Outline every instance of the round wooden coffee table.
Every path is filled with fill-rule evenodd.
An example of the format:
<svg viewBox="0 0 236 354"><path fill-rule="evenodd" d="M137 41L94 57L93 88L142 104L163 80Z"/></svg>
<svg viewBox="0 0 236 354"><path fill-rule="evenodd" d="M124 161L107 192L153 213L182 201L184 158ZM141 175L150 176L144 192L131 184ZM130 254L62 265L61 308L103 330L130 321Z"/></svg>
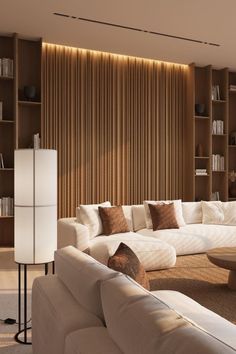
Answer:
<svg viewBox="0 0 236 354"><path fill-rule="evenodd" d="M212 249L207 252L207 256L210 261L214 264L222 268L230 270L228 280L228 287L233 290L236 290L236 247L221 247L223 248L218 248Z"/></svg>

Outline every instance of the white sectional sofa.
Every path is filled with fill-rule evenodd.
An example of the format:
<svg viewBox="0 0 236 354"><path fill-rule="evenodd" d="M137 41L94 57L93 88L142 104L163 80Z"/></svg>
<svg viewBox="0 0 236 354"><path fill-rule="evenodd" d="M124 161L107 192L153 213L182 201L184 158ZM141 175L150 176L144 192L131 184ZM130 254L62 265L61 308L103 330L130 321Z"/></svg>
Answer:
<svg viewBox="0 0 236 354"><path fill-rule="evenodd" d="M203 253L212 248L236 246L236 225L210 224L202 223L203 218L201 202L182 202L182 213L185 225L177 229L170 229L154 231L147 227L144 206L142 205L123 206L124 213L130 228L130 232L107 236L101 235L91 238L88 227L78 222L78 218L66 218L58 220L58 248L64 247L68 245L72 245L84 252L86 249L90 255L102 263L107 264L108 257L114 254L120 242L124 242L136 253L146 270L162 269L174 266L176 259L176 255L185 255L190 254ZM228 209L236 210L235 202L225 204Z"/></svg>
<svg viewBox="0 0 236 354"><path fill-rule="evenodd" d="M180 293L173 291L147 291L130 278L103 265L84 253L72 247L67 247L55 252L55 260L56 275L39 277L34 282L32 292L32 338L34 354L122 354L177 354L231 354L236 353L236 326L200 305L191 299Z"/></svg>

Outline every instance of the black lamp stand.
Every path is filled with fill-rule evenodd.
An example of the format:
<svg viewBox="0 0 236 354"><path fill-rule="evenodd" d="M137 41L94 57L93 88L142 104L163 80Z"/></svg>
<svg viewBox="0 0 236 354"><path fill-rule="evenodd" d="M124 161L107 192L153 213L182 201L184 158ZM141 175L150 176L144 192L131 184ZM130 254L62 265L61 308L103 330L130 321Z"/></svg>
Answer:
<svg viewBox="0 0 236 354"><path fill-rule="evenodd" d="M33 343L27 340L27 330L32 328L31 327L27 327L27 266L30 264L26 264L18 263L18 331L15 335L15 341L21 344L24 344L29 345ZM22 267L23 265L24 283L23 289L24 303L23 301L24 309L23 323L21 323L21 295L22 291L21 286L21 273ZM49 274L48 273L48 265L49 263L45 263L45 275ZM54 261L52 262L52 273L53 275L55 270L54 267ZM23 339L20 339L19 336L22 332L24 335Z"/></svg>

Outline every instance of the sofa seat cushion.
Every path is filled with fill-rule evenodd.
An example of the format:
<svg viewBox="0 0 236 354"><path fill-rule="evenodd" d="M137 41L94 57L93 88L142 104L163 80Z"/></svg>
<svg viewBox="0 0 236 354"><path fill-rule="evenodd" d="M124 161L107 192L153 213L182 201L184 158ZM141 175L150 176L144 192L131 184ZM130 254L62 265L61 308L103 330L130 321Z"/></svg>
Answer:
<svg viewBox="0 0 236 354"><path fill-rule="evenodd" d="M79 303L86 309L93 313L101 319L103 320L103 313L100 296L100 281L116 276L120 276L120 274L98 262L93 258L71 246L55 251L55 268L58 276Z"/></svg>
<svg viewBox="0 0 236 354"><path fill-rule="evenodd" d="M151 293L157 298L161 301L165 303L169 308L174 310L193 324L202 328L208 333L231 346L236 349L236 326L230 322L213 312L202 306L194 300L179 292L175 291L163 290L158 291L152 291Z"/></svg>
<svg viewBox="0 0 236 354"><path fill-rule="evenodd" d="M102 301L106 323L109 333L115 343L119 343L120 348L124 353L135 354L141 354L145 353L152 354L190 354L197 354L201 353L208 354L235 354L235 339L229 342L216 337L203 328L194 324L176 311L171 309L166 303L147 291L136 283L130 278L123 276L102 282L101 287L101 291ZM236 327L232 325L232 329L233 337L236 338ZM222 323L222 330L224 330L224 323Z"/></svg>
<svg viewBox="0 0 236 354"><path fill-rule="evenodd" d="M107 265L109 257L114 255L121 242L125 243L137 256L144 267L145 270L150 270L163 269L171 267L175 265L176 260L176 256L174 248L164 242L157 239L152 238L148 238L139 234L132 232L125 233L115 234L108 237L102 235L95 238L90 242L90 255L97 260L102 263Z"/></svg>
<svg viewBox="0 0 236 354"><path fill-rule="evenodd" d="M177 255L185 255L190 254L203 253L212 248L221 247L236 247L236 226L217 225L195 224L190 224L185 226L178 229L171 229L154 231L149 229L143 229L138 231L139 234L160 240L164 241L175 248Z"/></svg>
<svg viewBox="0 0 236 354"><path fill-rule="evenodd" d="M118 347L111 338L106 328L102 327L96 327L94 328L90 328L82 329L75 331L68 335L66 339L65 350L65 354L123 354Z"/></svg>
<svg viewBox="0 0 236 354"><path fill-rule="evenodd" d="M67 334L81 328L103 326L103 324L100 319L80 305L57 276L55 275L49 275L47 276L39 277L33 282L32 297L32 325L33 349L37 347L37 353L64 354L64 345Z"/></svg>

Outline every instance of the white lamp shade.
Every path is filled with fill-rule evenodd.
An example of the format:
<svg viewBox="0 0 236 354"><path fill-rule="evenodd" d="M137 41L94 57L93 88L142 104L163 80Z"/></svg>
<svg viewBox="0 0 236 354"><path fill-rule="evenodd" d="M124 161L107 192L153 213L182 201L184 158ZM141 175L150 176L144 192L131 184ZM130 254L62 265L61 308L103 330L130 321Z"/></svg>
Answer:
<svg viewBox="0 0 236 354"><path fill-rule="evenodd" d="M15 151L15 237L15 261L19 263L28 264L48 263L54 260L54 252L57 247L57 154L55 150L45 150L41 149L37 150L26 149Z"/></svg>

